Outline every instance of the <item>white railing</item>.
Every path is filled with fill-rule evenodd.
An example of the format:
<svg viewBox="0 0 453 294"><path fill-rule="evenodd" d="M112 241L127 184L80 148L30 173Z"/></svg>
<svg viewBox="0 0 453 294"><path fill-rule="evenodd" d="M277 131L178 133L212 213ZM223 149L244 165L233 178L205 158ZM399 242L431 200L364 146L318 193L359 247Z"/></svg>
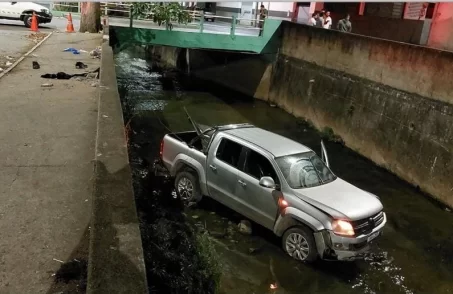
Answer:
<svg viewBox="0 0 453 294"><path fill-rule="evenodd" d="M179 27L193 29L203 32L205 29L205 23L209 23L209 28L224 28L226 32L232 35L235 35L237 29L256 33L258 35L261 29L260 29L258 24L264 22L263 20L259 20L252 18L238 18L234 16L220 16L212 14L206 14L202 11L198 10L188 9L189 14L191 17L191 21L186 24L179 24L175 21L172 25L175 27ZM120 3L116 2L101 2L101 6L102 16L112 16L116 18L129 18L131 27L135 20L144 21L152 21L152 13L148 14L148 16L144 18L131 18L131 4ZM55 2L51 4L51 10L60 12L64 15L70 13L80 13L80 1L76 5L68 3L75 3L73 2ZM216 19L225 23L230 23L229 27L224 26L226 25L215 24ZM244 21L250 23L250 25L240 24Z"/></svg>

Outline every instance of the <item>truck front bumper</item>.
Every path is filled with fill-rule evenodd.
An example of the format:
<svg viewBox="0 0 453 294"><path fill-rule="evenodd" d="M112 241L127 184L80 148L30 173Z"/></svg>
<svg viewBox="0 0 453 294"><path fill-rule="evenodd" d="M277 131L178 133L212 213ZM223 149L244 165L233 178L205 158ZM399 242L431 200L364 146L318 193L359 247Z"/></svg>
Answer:
<svg viewBox="0 0 453 294"><path fill-rule="evenodd" d="M363 258L365 254L369 251L371 244L380 236L387 221L385 212L384 214L384 220L380 225L375 228L368 234L352 238L339 236L330 231L326 230L315 233L315 238L318 252L322 259L345 260L353 260Z"/></svg>

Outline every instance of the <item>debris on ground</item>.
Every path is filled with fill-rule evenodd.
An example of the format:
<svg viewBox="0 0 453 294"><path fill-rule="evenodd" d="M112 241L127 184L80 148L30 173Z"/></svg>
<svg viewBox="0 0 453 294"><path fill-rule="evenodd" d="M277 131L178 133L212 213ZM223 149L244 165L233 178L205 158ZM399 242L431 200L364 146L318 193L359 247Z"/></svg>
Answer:
<svg viewBox="0 0 453 294"><path fill-rule="evenodd" d="M91 84L91 87L97 87L98 86L98 82L95 82Z"/></svg>
<svg viewBox="0 0 453 294"><path fill-rule="evenodd" d="M80 54L80 51L74 48L70 47L65 49L62 51L67 52L72 52L74 54Z"/></svg>
<svg viewBox="0 0 453 294"><path fill-rule="evenodd" d="M102 51L101 47L98 47L96 48L90 52L90 56L92 56L94 58L99 58L101 57L101 53Z"/></svg>
<svg viewBox="0 0 453 294"><path fill-rule="evenodd" d="M54 85L51 83L45 83L40 86L42 87L51 87Z"/></svg>
<svg viewBox="0 0 453 294"><path fill-rule="evenodd" d="M4 57L8 60L13 60L14 58L10 56L6 56Z"/></svg>
<svg viewBox="0 0 453 294"><path fill-rule="evenodd" d="M83 69L88 67L87 65L82 62L76 62L75 67L78 69Z"/></svg>
<svg viewBox="0 0 453 294"><path fill-rule="evenodd" d="M2 68L0 68L0 72L1 72L5 69Z"/></svg>
<svg viewBox="0 0 453 294"><path fill-rule="evenodd" d="M212 237L219 238L224 238L227 234L227 232L225 231L209 231L209 233Z"/></svg>
<svg viewBox="0 0 453 294"><path fill-rule="evenodd" d="M451 212L451 208L450 210L447 206L447 208L445 208L446 213L447 212Z"/></svg>
<svg viewBox="0 0 453 294"><path fill-rule="evenodd" d="M260 252L262 248L258 248L252 247L248 249L250 255L251 254L255 254Z"/></svg>
<svg viewBox="0 0 453 294"><path fill-rule="evenodd" d="M13 63L9 61L8 61L4 64L8 67L11 66Z"/></svg>
<svg viewBox="0 0 453 294"><path fill-rule="evenodd" d="M239 231L240 232L243 234L250 235L252 232L252 227L250 221L246 220L242 220L238 225Z"/></svg>
<svg viewBox="0 0 453 294"><path fill-rule="evenodd" d="M27 38L36 43L37 43L44 39L48 34L44 33L39 33L40 32L36 33L32 33L27 36Z"/></svg>
<svg viewBox="0 0 453 294"><path fill-rule="evenodd" d="M97 68L96 70L89 72L73 74L68 74L64 72L59 72L55 74L49 74L49 73L41 75L41 78L53 79L66 80L72 79L74 77L83 77L96 79L99 75L100 68Z"/></svg>
<svg viewBox="0 0 453 294"><path fill-rule="evenodd" d="M37 61L33 61L32 63L33 69L40 69L40 66L38 62Z"/></svg>

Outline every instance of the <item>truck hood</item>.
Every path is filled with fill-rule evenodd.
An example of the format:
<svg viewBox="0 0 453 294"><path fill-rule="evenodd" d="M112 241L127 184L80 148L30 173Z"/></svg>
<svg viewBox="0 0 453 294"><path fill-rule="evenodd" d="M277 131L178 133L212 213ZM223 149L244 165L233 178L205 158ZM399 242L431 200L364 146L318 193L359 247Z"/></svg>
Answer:
<svg viewBox="0 0 453 294"><path fill-rule="evenodd" d="M358 188L339 178L329 183L319 186L310 188L298 189L293 190L295 195L299 198L307 202L335 218L346 218L352 220L352 221L362 219L379 212L383 209L383 206L379 199L374 195Z"/></svg>

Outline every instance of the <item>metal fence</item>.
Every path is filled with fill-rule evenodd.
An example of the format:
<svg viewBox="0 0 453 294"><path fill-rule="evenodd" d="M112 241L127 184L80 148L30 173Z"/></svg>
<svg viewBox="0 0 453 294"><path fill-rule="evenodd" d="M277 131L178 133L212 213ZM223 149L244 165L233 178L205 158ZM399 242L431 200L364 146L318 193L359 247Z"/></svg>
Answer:
<svg viewBox="0 0 453 294"><path fill-rule="evenodd" d="M201 10L195 10L189 9L188 11L192 19L186 24L178 24L176 20L173 24L173 27L188 29L201 32L207 31L206 30L205 22L209 22L209 27L211 31L216 29L220 31L226 28L231 35L236 35L239 29L244 35L260 35L260 24L264 25L263 20L259 20L247 18L241 18L234 16L220 16L208 13ZM148 21L152 22L152 13L148 14L145 18L134 18L131 11L131 4L129 4L118 2L101 2L101 16L128 19L130 20L129 25L132 27L135 21ZM55 2L51 4L50 9L55 12L61 12L64 17L64 13L80 13L80 2ZM225 27L225 22L230 24L229 29ZM243 22L249 23L249 25L244 25ZM215 24L220 21L223 24Z"/></svg>

